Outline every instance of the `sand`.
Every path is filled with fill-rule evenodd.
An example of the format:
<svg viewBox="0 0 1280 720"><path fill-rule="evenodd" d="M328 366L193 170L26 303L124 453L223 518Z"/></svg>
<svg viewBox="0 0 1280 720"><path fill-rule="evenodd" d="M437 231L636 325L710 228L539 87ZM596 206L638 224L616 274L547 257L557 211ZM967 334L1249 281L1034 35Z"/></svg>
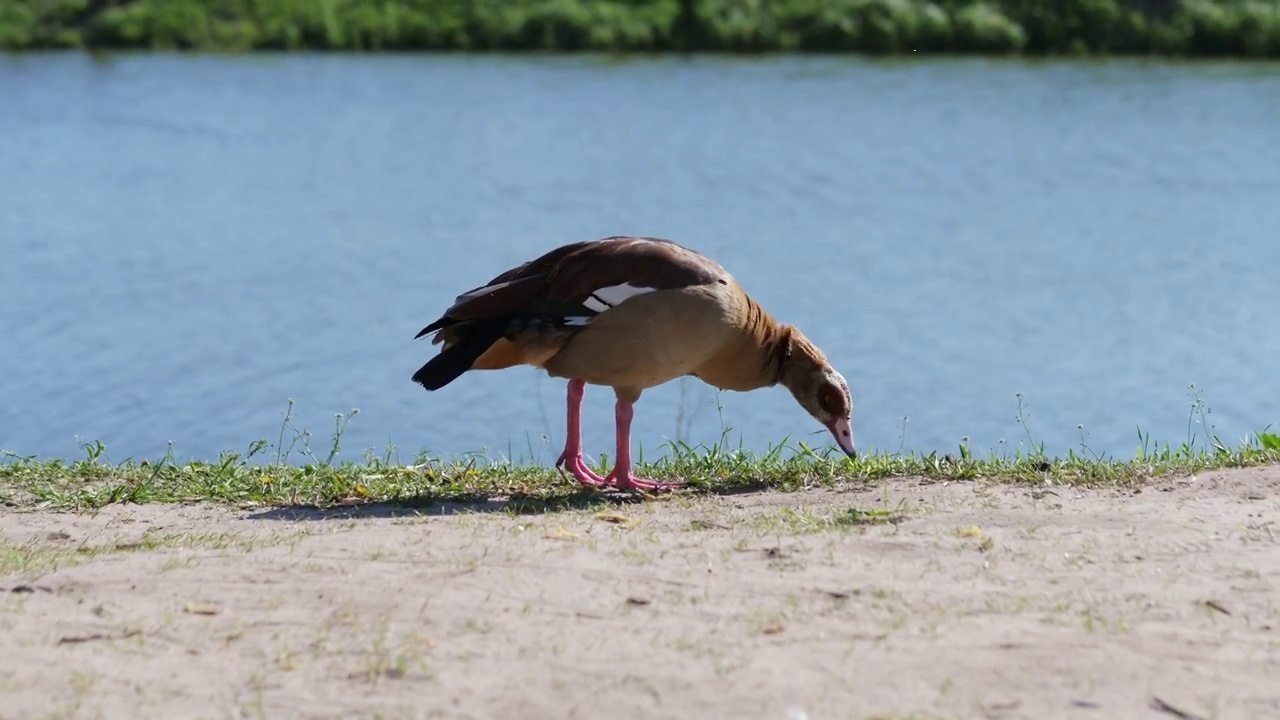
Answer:
<svg viewBox="0 0 1280 720"><path fill-rule="evenodd" d="M500 506L408 508L379 504L327 511L188 505L112 506L92 514L0 509L0 718L769 718L781 720L855 718L1280 718L1280 467L1216 472L1156 482L1139 492L898 480L835 491L676 497L543 514L515 515ZM887 510L902 513L886 524L852 511Z"/></svg>

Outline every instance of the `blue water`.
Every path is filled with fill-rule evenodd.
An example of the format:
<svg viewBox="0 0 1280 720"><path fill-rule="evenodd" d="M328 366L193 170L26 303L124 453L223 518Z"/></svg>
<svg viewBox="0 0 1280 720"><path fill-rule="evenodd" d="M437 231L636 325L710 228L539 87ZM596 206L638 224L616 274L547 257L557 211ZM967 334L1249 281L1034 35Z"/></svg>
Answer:
<svg viewBox="0 0 1280 720"><path fill-rule="evenodd" d="M798 324L852 381L859 447L952 451L965 436L977 452L1042 442L1051 453L1074 448L1131 456L1141 429L1176 445L1186 439L1194 385L1218 434L1231 443L1280 420L1280 65L877 61L841 58L604 60L592 57L326 56L195 57L38 55L0 59L0 448L27 455L77 456L79 442L101 439L111 460L161 456L209 458L279 434L289 399L320 453L338 413L360 408L343 438L343 458L395 444L404 462L423 449L450 457L473 451L549 463L563 442L564 385L531 369L472 374L431 395L408 380L435 349L411 338L459 293L558 244L616 233L669 237L715 256L777 317ZM789 436L827 447L829 439L781 388L719 395L694 379L651 390L638 405L633 441L650 455L671 438L712 443L727 425L729 442L760 450ZM612 392L594 387L585 404L587 455L612 454Z"/></svg>

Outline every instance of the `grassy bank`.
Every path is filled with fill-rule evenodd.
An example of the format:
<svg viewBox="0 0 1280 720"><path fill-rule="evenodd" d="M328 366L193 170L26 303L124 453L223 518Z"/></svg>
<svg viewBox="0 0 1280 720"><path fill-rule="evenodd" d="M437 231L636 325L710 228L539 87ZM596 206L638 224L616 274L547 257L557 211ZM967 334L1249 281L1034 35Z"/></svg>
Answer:
<svg viewBox="0 0 1280 720"><path fill-rule="evenodd" d="M581 487L552 468L476 459L446 461L421 455L408 464L393 461L393 449L380 458L367 453L363 462L334 463L343 427L340 421L328 452L317 454L304 447L300 463L289 461L297 443L273 451L266 440L255 441L245 453L224 453L218 462L175 462L170 454L155 461L106 463L101 443L84 444L85 457L74 461L25 458L7 452L0 462L0 505L57 508L93 508L115 503L214 502L241 505L333 506L385 502L426 505L442 502L484 502L496 499L510 500L512 508L543 509L589 503L598 491ZM1209 470L1280 463L1280 435L1262 432L1232 448L1215 438L1201 444L1159 445L1144 437L1131 459L1116 459L1069 451L1066 457L1049 457L1042 450L975 457L962 445L952 453L869 453L852 460L830 450L819 453L804 445L780 446L763 455L724 446L696 447L672 443L658 461L637 463L641 476L686 480L692 493L727 493L768 489L791 490L874 482L883 478L910 476L941 480L980 480L1041 486L1137 487L1153 479ZM605 456L594 469L604 475L609 461Z"/></svg>
<svg viewBox="0 0 1280 720"><path fill-rule="evenodd" d="M0 0L0 48L15 50L53 48L247 50L271 49L378 50L584 50L617 51L678 50L751 52L812 51L872 53L1090 54L1280 57L1280 0L807 0Z"/></svg>

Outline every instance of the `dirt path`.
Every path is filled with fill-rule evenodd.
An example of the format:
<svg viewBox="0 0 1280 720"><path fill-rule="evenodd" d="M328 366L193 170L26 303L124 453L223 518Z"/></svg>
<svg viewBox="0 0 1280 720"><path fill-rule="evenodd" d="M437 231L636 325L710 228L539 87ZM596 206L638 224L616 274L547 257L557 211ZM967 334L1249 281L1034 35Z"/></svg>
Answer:
<svg viewBox="0 0 1280 720"><path fill-rule="evenodd" d="M862 490L669 499L539 515L370 507L325 513L294 510L230 510L204 506L114 506L95 514L0 511L0 718L768 718L780 720L855 718L1280 718L1280 468L1209 473L1159 484L1137 493L896 481ZM889 507L906 513L897 523L875 524L855 512Z"/></svg>

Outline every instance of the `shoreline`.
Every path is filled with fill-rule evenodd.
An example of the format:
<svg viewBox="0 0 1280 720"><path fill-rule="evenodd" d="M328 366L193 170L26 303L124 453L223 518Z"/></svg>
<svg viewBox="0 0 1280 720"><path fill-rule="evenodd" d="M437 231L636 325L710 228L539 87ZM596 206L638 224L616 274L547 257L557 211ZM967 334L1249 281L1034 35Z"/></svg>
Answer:
<svg viewBox="0 0 1280 720"><path fill-rule="evenodd" d="M245 452L223 452L217 461L175 460L171 454L158 458L105 463L106 447L100 442L84 443L85 458L74 460L24 457L12 451L0 452L0 504L18 508L87 509L122 503L149 504L207 502L240 506L293 506L324 507L387 504L421 507L454 504L488 506L497 501L514 509L544 512L593 504L603 495L636 497L632 494L583 487L551 466L474 457L445 460L422 453L409 462L400 462L393 446L380 458L367 450L363 462L335 461L341 446L341 428L326 448L271 443L263 438L250 444ZM1065 457L1048 456L1042 448L976 457L963 444L950 452L908 453L868 450L852 460L828 446L816 451L803 443L778 445L765 454L720 445L692 447L668 442L658 449L658 460L638 455L636 469L641 476L685 481L686 487L671 493L678 497L721 497L762 491L867 488L908 477L930 482L976 481L1016 487L1060 487L1137 490L1152 483L1209 471L1280 466L1280 435L1261 431L1232 448L1216 438L1176 445L1145 440L1130 459L1094 456L1069 449ZM610 469L612 459L588 457L588 465L602 475Z"/></svg>

